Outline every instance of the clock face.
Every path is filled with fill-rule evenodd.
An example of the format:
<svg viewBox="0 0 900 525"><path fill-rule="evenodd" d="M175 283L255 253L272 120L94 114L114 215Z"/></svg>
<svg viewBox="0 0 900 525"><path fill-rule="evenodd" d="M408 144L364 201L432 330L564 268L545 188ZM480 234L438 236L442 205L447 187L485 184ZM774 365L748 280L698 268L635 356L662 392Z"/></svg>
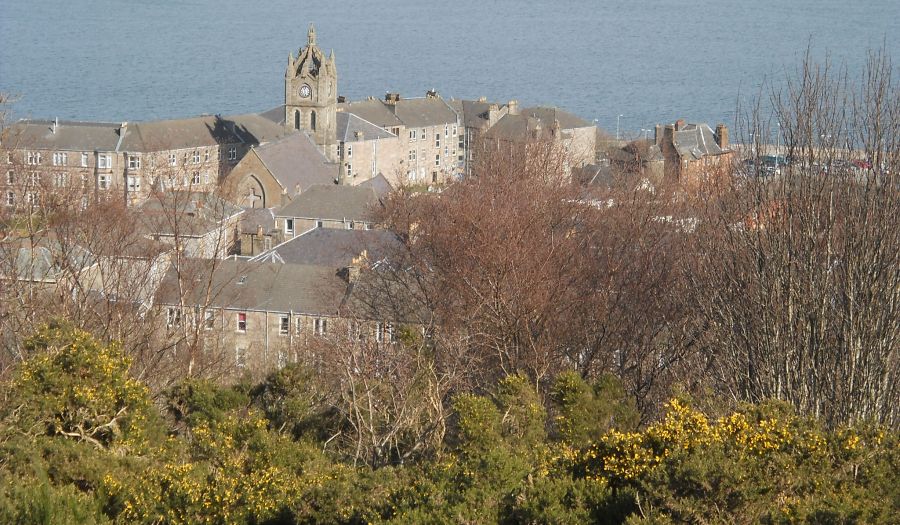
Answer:
<svg viewBox="0 0 900 525"><path fill-rule="evenodd" d="M310 97L311 93L311 89L309 85L304 84L300 87L299 94L302 98L306 98Z"/></svg>

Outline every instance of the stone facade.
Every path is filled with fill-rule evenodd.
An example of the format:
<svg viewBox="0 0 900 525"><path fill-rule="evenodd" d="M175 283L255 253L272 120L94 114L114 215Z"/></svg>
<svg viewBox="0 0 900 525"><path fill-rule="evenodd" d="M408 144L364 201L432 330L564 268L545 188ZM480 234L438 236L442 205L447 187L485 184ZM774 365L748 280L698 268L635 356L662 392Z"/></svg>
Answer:
<svg viewBox="0 0 900 525"><path fill-rule="evenodd" d="M285 74L285 114L284 123L286 130L306 130L314 139L329 159L336 160L337 152L335 140L336 132L337 74L334 51L327 58L317 45L315 28L309 25L307 48L299 50L297 59L290 54Z"/></svg>

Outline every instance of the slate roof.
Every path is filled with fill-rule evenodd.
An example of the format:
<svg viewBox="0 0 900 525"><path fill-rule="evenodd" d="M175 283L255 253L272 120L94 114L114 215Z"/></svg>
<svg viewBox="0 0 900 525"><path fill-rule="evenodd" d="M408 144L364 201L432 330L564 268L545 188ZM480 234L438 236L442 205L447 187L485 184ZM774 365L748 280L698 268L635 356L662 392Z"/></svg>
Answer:
<svg viewBox="0 0 900 525"><path fill-rule="evenodd" d="M305 191L315 184L333 184L338 174L337 164L330 163L308 135L303 132L296 131L278 140L264 144L253 149L268 170L289 194L294 195Z"/></svg>
<svg viewBox="0 0 900 525"><path fill-rule="evenodd" d="M680 156L686 158L696 160L709 155L720 155L726 152L717 145L715 138L715 134L708 124L688 124L678 131L674 131L673 140L673 145Z"/></svg>
<svg viewBox="0 0 900 525"><path fill-rule="evenodd" d="M395 135L384 130L380 127L352 113L344 112L336 112L336 137L338 142L355 142L361 140L367 140L397 138ZM363 134L362 139L357 136L360 132Z"/></svg>
<svg viewBox="0 0 900 525"><path fill-rule="evenodd" d="M366 188L371 188L380 199L391 193L394 189L390 182L388 180L382 173L378 173L377 175L355 186Z"/></svg>
<svg viewBox="0 0 900 525"><path fill-rule="evenodd" d="M521 114L507 114L485 132L485 137L511 141L524 141L536 138L544 138L549 136L550 128L542 123L539 119ZM534 131L538 131L538 137L533 136Z"/></svg>
<svg viewBox="0 0 900 525"><path fill-rule="evenodd" d="M152 196L141 204L137 217L141 226L148 235L178 235L198 237L205 235L220 227L225 220L239 214L243 213L243 209L212 194L203 192L175 191L169 191Z"/></svg>
<svg viewBox="0 0 900 525"><path fill-rule="evenodd" d="M255 144L277 139L284 134L282 126L258 114L247 114L232 116L203 116L179 119L140 122L118 123L59 121L54 130L54 120L21 120L10 127L9 143L16 146L59 151L78 151L145 152L242 143Z"/></svg>
<svg viewBox="0 0 900 525"><path fill-rule="evenodd" d="M427 98L401 99L396 103L395 115L408 127L422 127L458 123L457 113L440 97L425 97Z"/></svg>
<svg viewBox="0 0 900 525"><path fill-rule="evenodd" d="M120 123L85 122L71 121L59 121L54 130L54 121L46 120L20 120L9 127L3 139L7 147L26 147L45 150L70 151L116 151L120 138L119 133Z"/></svg>
<svg viewBox="0 0 900 525"><path fill-rule="evenodd" d="M317 219L340 220L371 221L375 218L374 207L379 204L379 199L374 190L367 187L336 185L315 185L299 195L292 201L276 212L276 217L292 217Z"/></svg>
<svg viewBox="0 0 900 525"><path fill-rule="evenodd" d="M184 304L237 310L260 311L287 313L291 312L315 315L336 315L347 294L347 284L335 268L309 265L263 263L231 259L223 261L199 260L188 260L181 269L182 288L185 292ZM178 273L173 265L167 272L159 287L156 302L166 305L180 305ZM207 285L210 281L210 297L207 302Z"/></svg>
<svg viewBox="0 0 900 525"><path fill-rule="evenodd" d="M255 234L260 226L262 227L264 232L269 232L275 228L275 221L274 210L271 208L244 208L244 213L242 216L240 224L241 232Z"/></svg>
<svg viewBox="0 0 900 525"><path fill-rule="evenodd" d="M592 127L594 124L583 119L573 114L558 108L552 107L532 107L521 110L521 114L536 118L541 121L544 126L548 128L554 121L558 121L561 129L567 130L577 128Z"/></svg>
<svg viewBox="0 0 900 525"><path fill-rule="evenodd" d="M487 113L492 103L484 101L458 100L452 99L447 102L461 116L464 127L472 127L477 128L486 126L489 122L487 117ZM497 104L498 108L502 105Z"/></svg>
<svg viewBox="0 0 900 525"><path fill-rule="evenodd" d="M403 123L395 114L391 107L380 100L373 98L360 101L342 103L337 105L338 112L347 112L352 113L367 121L381 127L390 127L403 125Z"/></svg>
<svg viewBox="0 0 900 525"><path fill-rule="evenodd" d="M46 238L33 243L28 239L8 241L0 244L0 264L5 266L12 264L14 273L18 280L55 282L74 271L78 273L97 264L97 259L92 253L77 245L63 245L57 239Z"/></svg>
<svg viewBox="0 0 900 525"><path fill-rule="evenodd" d="M385 230L347 230L331 228L316 228L287 241L253 258L254 261L269 261L290 264L300 264L326 266L334 268L341 268L349 266L355 258L365 251L370 262L374 263L387 257L401 246L400 241L393 232Z"/></svg>

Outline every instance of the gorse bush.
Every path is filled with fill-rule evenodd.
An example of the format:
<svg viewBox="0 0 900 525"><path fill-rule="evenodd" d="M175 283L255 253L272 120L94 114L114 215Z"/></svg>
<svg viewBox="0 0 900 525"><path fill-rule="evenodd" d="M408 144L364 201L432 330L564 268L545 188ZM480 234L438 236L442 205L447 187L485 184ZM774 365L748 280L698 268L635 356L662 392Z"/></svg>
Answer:
<svg viewBox="0 0 900 525"><path fill-rule="evenodd" d="M465 392L452 399L452 417L442 445L414 461L377 468L354 466L348 454L327 452L327 435L342 424L317 392L314 374L296 365L278 372L259 385L220 386L192 379L173 387L155 408L144 387L128 376L128 363L116 345L101 345L88 334L64 325L46 326L29 341L34 357L20 364L1 388L4 399L0 432L0 520L5 523L220 523L631 523L897 523L900 497L896 475L900 468L897 432L867 424L828 430L820 421L799 416L787 405L775 403L750 404L716 414L695 408L689 399L671 399L661 419L639 428L634 403L611 376L591 385L576 374L559 375L546 401L525 376L509 375L483 396Z"/></svg>

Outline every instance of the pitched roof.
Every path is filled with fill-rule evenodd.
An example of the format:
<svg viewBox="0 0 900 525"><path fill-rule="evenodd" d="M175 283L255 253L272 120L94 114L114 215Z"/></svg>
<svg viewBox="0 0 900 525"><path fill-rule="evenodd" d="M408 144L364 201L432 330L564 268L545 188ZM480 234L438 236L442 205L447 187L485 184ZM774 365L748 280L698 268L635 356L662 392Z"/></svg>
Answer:
<svg viewBox="0 0 900 525"><path fill-rule="evenodd" d="M277 140L252 148L272 175L291 196L306 191L312 186L318 184L332 184L338 173L337 164L331 164L307 134L297 131Z"/></svg>
<svg viewBox="0 0 900 525"><path fill-rule="evenodd" d="M156 235L203 236L220 227L227 218L243 213L243 209L212 194L203 192L179 191L175 190L156 194L142 203L137 217L141 226L147 234Z"/></svg>
<svg viewBox="0 0 900 525"><path fill-rule="evenodd" d="M245 208L244 214L242 215L240 225L242 233L256 233L261 226L264 232L269 232L275 228L275 221L274 210L271 208Z"/></svg>
<svg viewBox="0 0 900 525"><path fill-rule="evenodd" d="M425 97L427 98L401 99L396 102L395 115L408 127L421 127L448 124L455 124L459 121L457 113L440 97Z"/></svg>
<svg viewBox="0 0 900 525"><path fill-rule="evenodd" d="M315 185L306 190L285 206L276 212L276 217L297 217L318 219L339 220L370 221L374 220L374 207L380 203L378 197L372 188L355 186L321 185Z"/></svg>
<svg viewBox="0 0 900 525"><path fill-rule="evenodd" d="M224 144L232 144L241 143L245 140L239 135L233 122L219 116L201 116L189 118L131 123L127 126L128 131L123 142L120 146L119 151L136 151L146 152L197 147L206 147Z"/></svg>
<svg viewBox="0 0 900 525"><path fill-rule="evenodd" d="M337 105L337 111L353 113L363 119L381 127L390 127L403 125L403 123L395 114L391 107L380 100L374 98L370 98L365 100L359 101L342 103Z"/></svg>
<svg viewBox="0 0 900 525"><path fill-rule="evenodd" d="M537 138L544 138L549 134L550 128L542 123L539 119L522 114L507 114L485 132L486 137L502 140L515 141L525 141Z"/></svg>
<svg viewBox="0 0 900 525"><path fill-rule="evenodd" d="M120 138L119 131L121 124L117 123L63 121L36 120L21 120L11 125L3 139L8 147L15 147L65 151L116 151Z"/></svg>
<svg viewBox="0 0 900 525"><path fill-rule="evenodd" d="M394 188L382 172L377 174L377 175L358 184L356 187L371 188L380 199L392 192Z"/></svg>
<svg viewBox="0 0 900 525"><path fill-rule="evenodd" d="M376 262L389 256L392 251L400 248L400 242L394 233L386 230L347 230L331 228L316 228L287 241L255 257L253 261L275 261L290 264L308 264L339 268L349 266L353 260L365 251L369 261Z"/></svg>
<svg viewBox="0 0 900 525"><path fill-rule="evenodd" d="M695 160L697 160L705 156L711 156L720 155L727 152L717 145L715 134L708 124L702 123L699 124L693 123L684 126L681 130L675 131L673 135L673 145L680 156Z"/></svg>
<svg viewBox="0 0 900 525"><path fill-rule="evenodd" d="M78 273L97 264L97 259L92 253L77 245L66 245L53 238L45 238L33 243L30 239L14 240L0 243L0 260L4 266L11 264L17 279L27 281L47 281L54 282L74 272Z"/></svg>
<svg viewBox="0 0 900 525"><path fill-rule="evenodd" d="M487 113L492 103L480 100L475 101L450 99L448 102L457 112L461 116L463 125L470 128L477 127L486 127L489 123ZM496 104L499 110L501 104Z"/></svg>
<svg viewBox="0 0 900 525"><path fill-rule="evenodd" d="M226 123L234 123L235 130L245 144L260 144L275 140L285 136L286 132L282 122L272 120L262 114L255 113L223 117ZM283 105L277 109L282 109L281 120L283 120Z"/></svg>
<svg viewBox="0 0 900 525"><path fill-rule="evenodd" d="M336 115L336 133L337 141L342 142L353 142L363 140L367 140L397 138L395 135L384 130L380 127L352 113L344 112L338 112Z"/></svg>
<svg viewBox="0 0 900 525"><path fill-rule="evenodd" d="M338 274L336 268L310 265L262 263L231 259L223 261L201 260L187 260L178 273L173 264L161 282L156 299L158 303L172 305L178 304L243 310L309 314L314 315L336 315L347 293L347 284ZM184 291L184 302L180 304L179 289ZM207 288L210 296L207 301Z"/></svg>
<svg viewBox="0 0 900 525"><path fill-rule="evenodd" d="M571 113L555 107L532 107L521 110L522 114L531 117L539 119L545 127L549 127L554 121L558 121L560 128L566 130L579 128L591 127L595 125Z"/></svg>

